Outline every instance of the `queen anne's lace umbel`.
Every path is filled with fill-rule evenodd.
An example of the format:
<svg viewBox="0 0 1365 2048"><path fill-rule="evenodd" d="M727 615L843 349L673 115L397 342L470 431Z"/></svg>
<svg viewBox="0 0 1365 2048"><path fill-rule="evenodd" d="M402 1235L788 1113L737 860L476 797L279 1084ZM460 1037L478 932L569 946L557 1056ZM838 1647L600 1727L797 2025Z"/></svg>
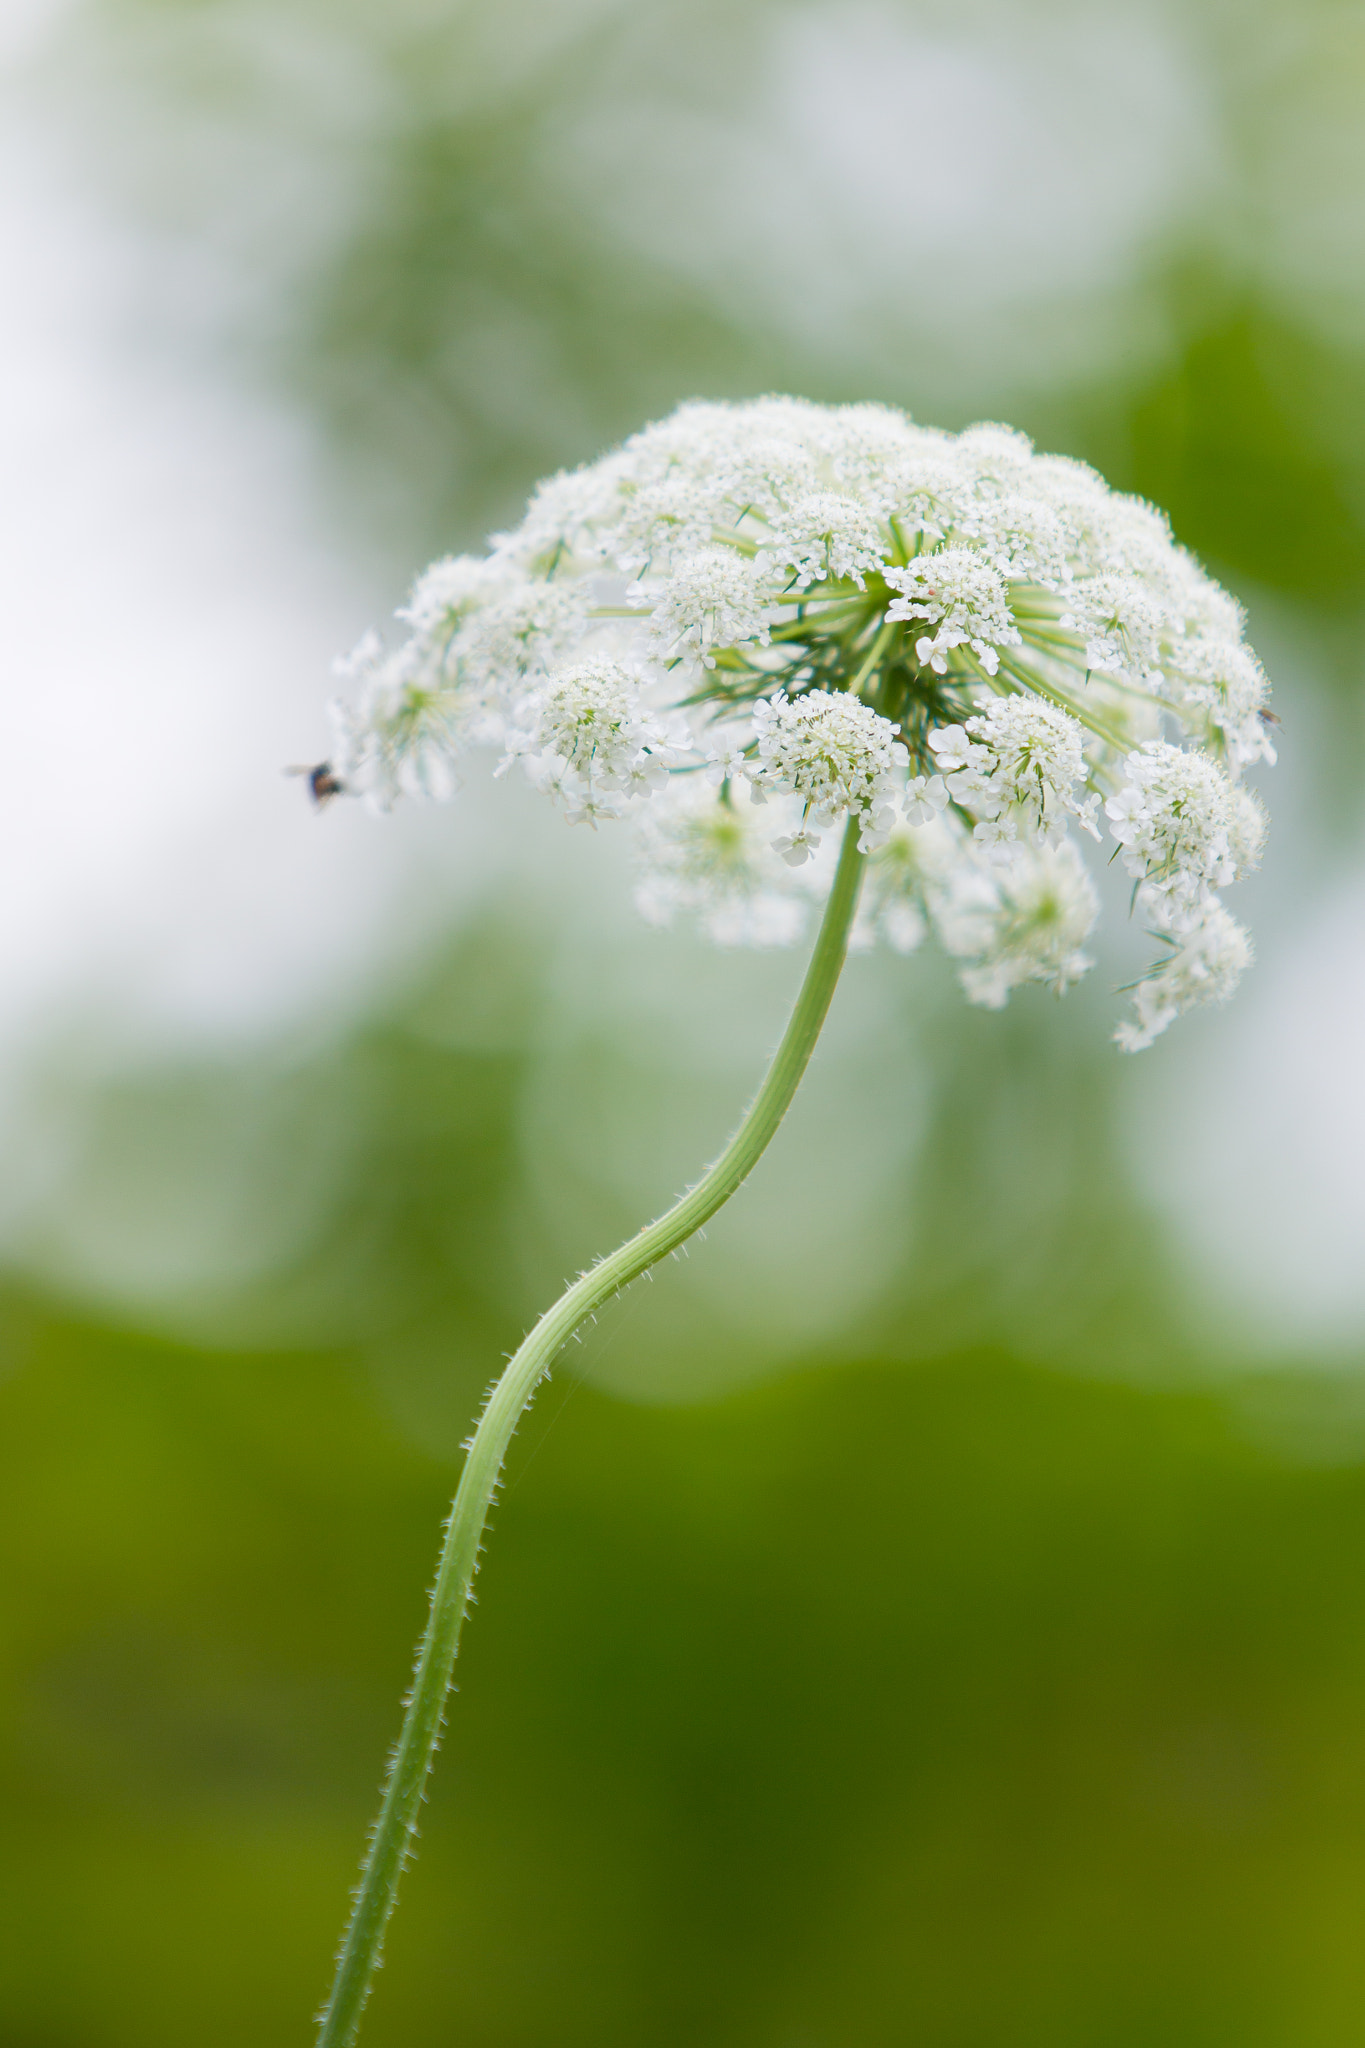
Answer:
<svg viewBox="0 0 1365 2048"><path fill-rule="evenodd" d="M908 754L894 736L898 729L860 700L844 694L812 691L792 699L779 694L754 706L753 720L757 738L757 762L748 772L753 799L762 802L770 791L788 791L802 799L805 817L796 833L775 839L774 846L791 865L800 865L819 844L819 829L828 829L835 819L852 812L861 820L860 849L867 853L884 844L896 817L897 800L903 795Z"/></svg>
<svg viewBox="0 0 1365 2048"><path fill-rule="evenodd" d="M1039 839L1056 848L1065 837L1068 818L1073 816L1092 837L1099 836L1094 820L1097 798L1077 798L1090 770L1083 750L1083 732L1076 720L1043 701L1019 697L992 702L983 714L931 732L928 741L949 798L978 819L973 837L998 860L1011 860L1020 846Z"/></svg>
<svg viewBox="0 0 1365 2048"><path fill-rule="evenodd" d="M794 939L832 864L821 839L851 815L869 866L856 940L909 949L931 930L956 960L969 998L996 1007L1024 980L1063 990L1090 965L1083 948L1099 906L1072 830L1095 836L1106 821L1162 953L1134 990L1136 1017L1115 1034L1127 1050L1148 1044L1182 1009L1229 995L1251 951L1217 894L1257 862L1265 815L1239 777L1272 756L1264 674L1244 639L1241 610L1175 542L1162 515L1068 458L1040 456L1012 429L979 425L957 436L919 426L894 409L765 398L746 404L688 404L593 464L540 485L517 529L494 538L487 555L446 558L423 573L402 613L409 637L388 656L370 639L346 667L359 700L337 707L333 779L384 808L404 793L451 796L468 749L494 743L578 823L634 816L643 870L637 901L656 922L691 913L718 943L772 944Z"/></svg>
<svg viewBox="0 0 1365 2048"><path fill-rule="evenodd" d="M947 951L965 961L960 978L971 1001L990 1008L1002 1008L1014 986L1038 981L1060 995L1094 964L1082 949L1097 920L1100 906L1097 891L1074 841L1030 846L1006 868L976 869L960 862L950 871L936 901L936 926Z"/></svg>

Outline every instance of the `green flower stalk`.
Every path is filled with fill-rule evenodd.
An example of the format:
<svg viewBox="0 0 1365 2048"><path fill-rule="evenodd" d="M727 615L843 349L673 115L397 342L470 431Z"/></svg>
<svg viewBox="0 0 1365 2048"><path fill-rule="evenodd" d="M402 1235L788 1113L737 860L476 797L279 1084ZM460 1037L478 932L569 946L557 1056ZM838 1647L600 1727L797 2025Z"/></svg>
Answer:
<svg viewBox="0 0 1365 2048"><path fill-rule="evenodd" d="M1085 973L1100 902L1080 845L1108 828L1158 950L1114 1036L1125 1051L1146 1048L1185 1008L1231 995L1251 949L1218 893L1258 862L1266 818L1242 771L1273 757L1264 673L1244 639L1242 611L1175 542L1161 514L1001 426L941 434L882 406L825 407L772 397L743 405L689 404L592 465L539 486L518 529L424 572L402 614L408 638L387 655L371 635L343 667L359 698L334 707L337 749L310 777L315 798L360 794L382 811L404 794L452 797L471 750L499 747L498 775L519 766L574 824L630 823L641 865L636 904L657 924L688 915L718 944L791 944L817 911L820 928L796 1008L760 1090L725 1153L666 1214L576 1281L533 1329L497 1384L467 1450L404 1723L322 2027L322 2048L354 2041L435 1750L487 1512L516 1422L564 1342L602 1303L695 1232L737 1189L772 1137L809 1061L850 942L912 951L930 931L956 960L968 999L995 1008L1027 981L1063 991Z"/></svg>
<svg viewBox="0 0 1365 2048"><path fill-rule="evenodd" d="M419 1647L414 1681L322 2026L319 2048L347 2048L355 2039L406 1859L411 1849L427 1778L438 1747L459 1639L478 1562L481 1540L510 1440L530 1400L564 1344L598 1308L698 1231L741 1185L773 1137L809 1063L844 962L864 867L855 823L849 823L814 950L794 1011L758 1093L729 1144L701 1180L658 1219L580 1277L535 1325L493 1388L469 1448L446 1531L427 1626Z"/></svg>

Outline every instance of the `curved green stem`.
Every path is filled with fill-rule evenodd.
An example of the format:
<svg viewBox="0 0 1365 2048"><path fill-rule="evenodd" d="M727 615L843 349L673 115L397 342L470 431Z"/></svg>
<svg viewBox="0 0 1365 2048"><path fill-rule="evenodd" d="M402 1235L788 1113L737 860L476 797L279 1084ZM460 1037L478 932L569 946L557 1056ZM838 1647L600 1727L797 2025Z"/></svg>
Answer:
<svg viewBox="0 0 1365 2048"><path fill-rule="evenodd" d="M426 1630L420 1643L411 1693L321 2026L318 2048L350 2048L356 2037L404 1865L411 1851L420 1804L440 1735L462 1624L478 1562L482 1534L510 1439L531 1396L565 1342L598 1307L695 1233L737 1190L774 1136L810 1060L844 962L865 861L858 850L859 819L849 817L833 885L810 963L788 1026L760 1088L733 1138L700 1181L658 1219L575 1281L528 1335L496 1384L473 1436L448 1522Z"/></svg>

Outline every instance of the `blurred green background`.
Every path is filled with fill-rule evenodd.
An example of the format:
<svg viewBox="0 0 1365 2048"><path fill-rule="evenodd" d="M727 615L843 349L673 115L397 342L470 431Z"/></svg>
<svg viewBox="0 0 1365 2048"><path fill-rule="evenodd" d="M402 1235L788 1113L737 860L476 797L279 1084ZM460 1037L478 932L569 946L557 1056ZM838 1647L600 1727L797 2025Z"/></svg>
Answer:
<svg viewBox="0 0 1365 2048"><path fill-rule="evenodd" d="M466 1432L487 1379L564 1278L659 1207L720 1143L779 1029L801 961L720 954L634 923L620 848L569 833L525 791L470 789L447 814L310 819L279 766L323 751L327 662L429 557L512 517L533 481L693 394L887 398L944 425L1002 416L1153 499L1249 608L1285 724L1268 871L1244 892L1261 962L1236 1010L1191 1020L1138 1066L1113 1055L1108 963L1062 1007L1030 990L1001 1017L966 1009L942 961L855 958L800 1102L744 1196L566 1356L515 1443L427 1821L364 2036L393 2046L803 2048L1345 2048L1365 2035L1365 1263L1360 625L1365 584L1365 9L1349 5L706 4L81 0L29 10L3 53L22 288L52 319L14 374L11 560L36 525L43 560L15 580L11 723L42 799L12 830L11 980L0 1036L10 1186L0 1207L3 1885L0 2048L302 2042L325 1983ZM27 417L62 454L23 469ZM68 722L28 731L37 680Z"/></svg>

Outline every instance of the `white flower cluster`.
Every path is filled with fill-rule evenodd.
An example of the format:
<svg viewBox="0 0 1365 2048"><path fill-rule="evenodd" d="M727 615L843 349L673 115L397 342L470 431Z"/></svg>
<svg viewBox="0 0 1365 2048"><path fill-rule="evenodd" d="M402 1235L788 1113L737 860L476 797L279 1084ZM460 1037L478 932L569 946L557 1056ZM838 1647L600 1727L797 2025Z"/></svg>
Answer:
<svg viewBox="0 0 1365 2048"><path fill-rule="evenodd" d="M1163 952L1135 991L1136 1021L1120 1028L1121 1045L1147 1044L1181 1009L1228 994L1250 950L1216 893L1256 863L1265 817L1238 779L1249 766L1271 759L1265 676L1244 640L1241 610L1174 541L1162 516L1071 459L1038 455L1021 434L989 424L948 435L878 405L826 407L780 396L744 404L690 403L598 461L540 485L517 529L495 537L486 555L446 558L424 572L402 614L408 638L390 655L368 640L347 669L359 699L335 709L337 744L327 779L386 808L402 793L451 796L469 748L494 743L578 823L633 816L644 864L638 902L656 922L691 913L719 943L777 944L795 938L832 865L820 842L839 819L853 819L868 866L857 936L907 950L930 928L958 961L971 999L997 1005L1024 980L1063 989L1081 974L1097 900L1070 828L1095 836L1106 817Z"/></svg>
<svg viewBox="0 0 1365 2048"><path fill-rule="evenodd" d="M690 916L714 943L724 946L768 947L791 945L804 930L811 898L791 889L788 869L770 842L770 826L749 803L736 803L706 780L694 776L681 781L673 802L643 806L637 827L641 874L635 893L636 906L649 923L668 926L680 915Z"/></svg>
<svg viewBox="0 0 1365 2048"><path fill-rule="evenodd" d="M918 635L915 649L918 662L946 675L950 653L966 644L990 676L998 672L1001 647L1021 645L1021 635L1010 610L1005 579L984 553L967 546L949 546L900 567L888 566L885 571L886 583L902 593L888 608L887 619L924 620L938 630Z"/></svg>
<svg viewBox="0 0 1365 2048"><path fill-rule="evenodd" d="M779 514L765 555L776 567L790 567L802 589L817 581L849 579L864 590L866 574L880 566L884 553L883 531L870 510L854 499L829 491L805 492Z"/></svg>
<svg viewBox="0 0 1365 2048"><path fill-rule="evenodd" d="M978 818L973 837L998 860L1010 861L1023 837L1041 839L1054 848L1062 844L1071 815L1094 837L1100 837L1094 819L1098 798L1078 799L1076 792L1090 774L1083 747L1084 731L1073 717L1040 700L1017 697L994 701L983 714L929 733L928 742L949 797Z"/></svg>
<svg viewBox="0 0 1365 2048"><path fill-rule="evenodd" d="M599 818L618 818L629 797L661 791L680 755L663 723L643 712L638 679L621 664L597 659L556 673L527 703L531 723L509 731L507 750L497 772L504 772L518 756L525 757L534 784L563 803L569 822L595 824Z"/></svg>
<svg viewBox="0 0 1365 2048"><path fill-rule="evenodd" d="M340 700L333 706L334 772L346 788L365 794L378 809L387 810L403 794L446 800L461 786L456 763L463 746L466 706L415 658L411 645L386 658L376 634L365 635L350 655L335 664L338 677L361 688L356 704Z"/></svg>
<svg viewBox="0 0 1365 2048"><path fill-rule="evenodd" d="M1178 936L1170 936L1171 951L1134 988L1136 1019L1122 1021L1115 1035L1121 1047L1130 1053L1145 1049L1181 1012L1196 1005L1225 1001L1235 990L1253 954L1246 930L1216 901L1212 901L1197 922Z"/></svg>
<svg viewBox="0 0 1365 2048"><path fill-rule="evenodd" d="M777 695L754 706L758 764L749 772L753 798L762 802L770 791L791 792L804 800L803 820L797 830L774 841L774 847L792 866L800 866L820 844L820 836L838 817L853 813L861 820L860 849L867 853L884 844L896 819L896 800L904 786L909 754L895 738L897 729L858 698L815 691L793 700Z"/></svg>
<svg viewBox="0 0 1365 2048"><path fill-rule="evenodd" d="M1007 867L992 861L971 843L958 843L941 823L924 830L899 827L870 862L855 940L865 945L879 938L904 954L913 950L931 929L946 952L961 962L960 980L971 1002L990 1008L1002 1008L1013 988L1035 981L1061 994L1094 964L1082 949L1098 918L1099 896L1075 842L1022 844Z"/></svg>
<svg viewBox="0 0 1365 2048"><path fill-rule="evenodd" d="M1258 863L1266 835L1266 813L1253 793L1230 781L1210 759L1157 741L1128 756L1125 783L1104 806L1140 903L1157 934L1171 949L1134 988L1137 1021L1119 1026L1118 1041L1128 1051L1142 1050L1185 1009L1201 1003L1227 1000L1252 956L1248 933L1228 914L1214 891L1240 878Z"/></svg>
<svg viewBox="0 0 1365 2048"><path fill-rule="evenodd" d="M935 927L947 952L967 962L960 972L964 989L972 1001L990 1008L1002 1008L1014 986L1038 981L1060 995L1094 964L1082 949L1099 916L1099 896L1075 842L1065 841L1057 845L1039 845L1005 871L993 866L984 872L959 863L932 902Z"/></svg>
<svg viewBox="0 0 1365 2048"><path fill-rule="evenodd" d="M769 623L781 589L771 576L765 578L752 560L730 549L709 546L694 553L653 594L650 622L652 641L665 659L684 653L699 657L705 667L716 667L714 649L769 641ZM626 595L632 598L645 596L642 587L633 585Z"/></svg>
<svg viewBox="0 0 1365 2048"><path fill-rule="evenodd" d="M1207 903L1211 891L1239 879L1258 862L1267 832L1264 812L1254 794L1232 783L1209 758L1160 742L1150 742L1128 756L1124 784L1104 806L1129 873L1139 881L1144 899L1151 905L1163 904L1172 920Z"/></svg>

